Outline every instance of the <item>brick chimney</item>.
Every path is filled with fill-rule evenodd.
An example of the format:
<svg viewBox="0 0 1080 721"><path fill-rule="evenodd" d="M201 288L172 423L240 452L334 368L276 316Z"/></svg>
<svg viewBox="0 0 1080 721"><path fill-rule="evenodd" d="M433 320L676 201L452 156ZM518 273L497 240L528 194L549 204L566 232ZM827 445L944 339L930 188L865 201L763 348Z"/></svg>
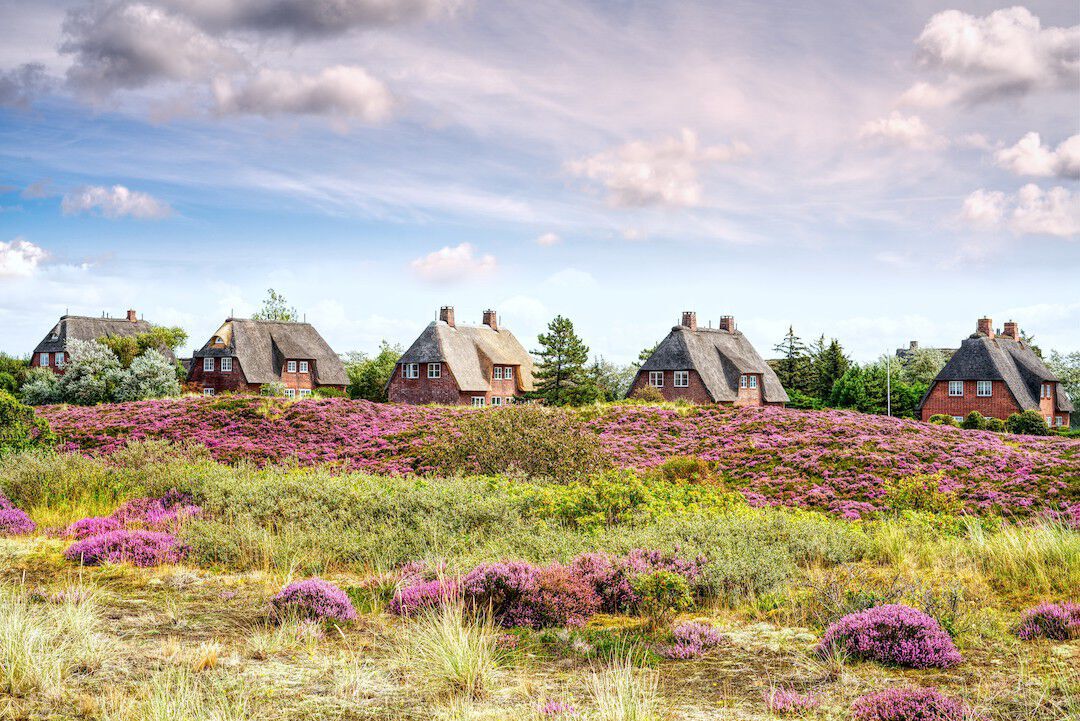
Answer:
<svg viewBox="0 0 1080 721"><path fill-rule="evenodd" d="M498 331L497 313L492 308L487 310L483 311L483 324L491 328L496 331Z"/></svg>
<svg viewBox="0 0 1080 721"><path fill-rule="evenodd" d="M1002 335L1018 341L1020 340L1020 335L1018 325L1015 321L1008 321L1004 323L1004 330Z"/></svg>
<svg viewBox="0 0 1080 721"><path fill-rule="evenodd" d="M683 311L682 316L681 325L693 331L697 330L696 312L692 311Z"/></svg>
<svg viewBox="0 0 1080 721"><path fill-rule="evenodd" d="M992 324L992 318L984 317L977 320L977 333L985 336L991 339L994 337L993 325Z"/></svg>
<svg viewBox="0 0 1080 721"><path fill-rule="evenodd" d="M134 323L138 321L137 314L136 310L130 309L127 312L127 321Z"/></svg>
<svg viewBox="0 0 1080 721"><path fill-rule="evenodd" d="M729 315L725 315L720 317L719 326L720 330L730 333L734 333L736 330L736 324L733 316Z"/></svg>
<svg viewBox="0 0 1080 721"><path fill-rule="evenodd" d="M455 327L455 321L454 306L442 306L440 309L439 319L451 327Z"/></svg>

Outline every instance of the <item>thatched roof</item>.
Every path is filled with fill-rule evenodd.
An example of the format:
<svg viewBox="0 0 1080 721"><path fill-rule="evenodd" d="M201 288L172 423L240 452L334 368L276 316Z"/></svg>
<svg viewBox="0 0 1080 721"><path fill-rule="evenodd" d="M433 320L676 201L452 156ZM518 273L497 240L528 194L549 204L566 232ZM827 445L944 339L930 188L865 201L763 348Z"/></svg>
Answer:
<svg viewBox="0 0 1080 721"><path fill-rule="evenodd" d="M460 390L466 392L486 392L491 390L490 382L493 365L519 366L519 371L514 375L520 391L527 392L534 390L533 361L530 355L511 332L504 328L494 329L487 325L451 325L439 319L430 323L400 359L399 363L422 363L439 362L446 363L457 382Z"/></svg>
<svg viewBox="0 0 1080 721"><path fill-rule="evenodd" d="M68 344L71 340L92 341L105 337L130 337L151 331L153 325L145 320L132 321L125 318L95 317L64 315L38 345L34 349L34 354L41 353L66 352ZM175 362L176 358L169 348L159 348L170 362Z"/></svg>
<svg viewBox="0 0 1080 721"><path fill-rule="evenodd" d="M992 337L977 333L962 341L961 347L938 374L935 381L966 380L993 380L1003 381L1022 410L1040 410L1041 384L1061 381L1023 341L999 334ZM1073 405L1059 385L1057 406L1060 411L1073 411Z"/></svg>
<svg viewBox="0 0 1080 721"><path fill-rule="evenodd" d="M228 318L202 348L194 353L194 358L211 357L236 357L248 383L263 384L281 380L282 369L286 360L314 360L315 383L319 385L347 385L349 381L342 361L310 323ZM214 347L214 338L222 338L224 347Z"/></svg>
<svg viewBox="0 0 1080 721"><path fill-rule="evenodd" d="M686 326L675 326L641 367L641 372L695 369L701 377L706 388L715 402L734 402L738 396L741 374L761 374L763 378L763 398L770 403L785 402L789 399L773 369L765 362L742 332L708 328L692 329Z"/></svg>

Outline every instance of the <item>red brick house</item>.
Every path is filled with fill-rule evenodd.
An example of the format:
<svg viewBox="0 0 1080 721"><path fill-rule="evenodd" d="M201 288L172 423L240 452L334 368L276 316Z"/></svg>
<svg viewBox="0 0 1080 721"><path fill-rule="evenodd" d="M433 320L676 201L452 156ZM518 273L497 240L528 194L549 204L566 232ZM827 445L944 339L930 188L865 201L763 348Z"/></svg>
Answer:
<svg viewBox="0 0 1080 721"><path fill-rule="evenodd" d="M995 332L990 317L977 320L977 331L962 342L961 346L937 376L919 406L922 421L938 414L949 415L959 421L972 411L979 411L983 416L1004 419L1020 411L1037 410L1050 426L1068 427L1073 406L1059 380L1021 338L1016 322L1005 322L1003 332Z"/></svg>
<svg viewBox="0 0 1080 721"><path fill-rule="evenodd" d="M629 391L629 395L650 386L658 390L668 401L683 399L698 403L714 403L737 406L785 405L789 399L774 371L760 356L746 337L737 330L733 316L722 316L718 328L702 328L697 325L696 313L688 311L682 314L681 324L674 327L641 367Z"/></svg>
<svg viewBox="0 0 1080 721"><path fill-rule="evenodd" d="M441 308L438 320L430 323L399 360L388 384L388 400L397 403L420 404L430 403L483 406L499 406L511 403L517 398L534 389L532 357L508 329L499 327L495 310L484 310L482 326L456 324L453 306Z"/></svg>
<svg viewBox="0 0 1080 721"><path fill-rule="evenodd" d="M125 318L115 318L103 315L99 317L64 315L36 347L31 358L31 367L47 367L58 373L63 373L66 364L70 357L68 344L73 340L94 341L104 337L126 336L130 337L149 332L153 326L147 320L139 319L135 310L128 310ZM167 348L160 348L162 352L171 363L176 361L173 352Z"/></svg>
<svg viewBox="0 0 1080 721"><path fill-rule="evenodd" d="M349 381L342 361L310 323L228 318L203 347L194 353L187 378L188 383L209 396L224 392L245 393L260 393L263 385L275 382L284 383L289 398L310 396L315 389L328 388L344 391Z"/></svg>

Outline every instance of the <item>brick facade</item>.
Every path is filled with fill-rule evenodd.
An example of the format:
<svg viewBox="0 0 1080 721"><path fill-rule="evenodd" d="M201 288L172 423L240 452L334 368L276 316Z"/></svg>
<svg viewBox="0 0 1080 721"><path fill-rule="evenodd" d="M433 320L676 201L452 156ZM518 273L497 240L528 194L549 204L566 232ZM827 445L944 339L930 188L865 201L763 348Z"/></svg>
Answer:
<svg viewBox="0 0 1080 721"><path fill-rule="evenodd" d="M31 368L43 367L41 363L41 356L48 356L48 363L47 367L55 373L62 375L65 372L63 366L57 364L57 357L61 352L52 352L50 353L45 352L41 353L35 353L31 356L30 365ZM69 360L69 355L64 351L63 356L65 363Z"/></svg>
<svg viewBox="0 0 1080 721"><path fill-rule="evenodd" d="M419 363L419 378L412 379L403 377L404 368L402 364L397 365L391 378L388 391L389 402L412 404L461 404L465 395L459 391L457 382L448 364L442 362L440 377L434 379L428 378L428 363Z"/></svg>
<svg viewBox="0 0 1080 721"><path fill-rule="evenodd" d="M195 392L202 392L207 388L213 388L215 394L230 393L251 393L258 394L261 389L261 385L247 383L238 359L232 358L232 371L221 371L221 358L214 358L214 371L204 371L203 358L193 358L192 365L188 375L187 381Z"/></svg>
<svg viewBox="0 0 1080 721"><path fill-rule="evenodd" d="M667 401L685 400L697 404L706 404L714 402L698 372L690 369L688 387L674 387L674 371L663 371L663 386L656 388ZM639 371L631 387L629 395L633 396L635 392L650 386L649 371Z"/></svg>
<svg viewBox="0 0 1080 721"><path fill-rule="evenodd" d="M977 380L964 381L964 396L948 396L949 381L935 381L922 407L921 414L922 421L928 421L930 416L939 414L957 417L962 417L973 411L977 411L986 417L1006 419L1011 415L1021 411L1019 405L1003 381L992 381L991 397L977 397Z"/></svg>

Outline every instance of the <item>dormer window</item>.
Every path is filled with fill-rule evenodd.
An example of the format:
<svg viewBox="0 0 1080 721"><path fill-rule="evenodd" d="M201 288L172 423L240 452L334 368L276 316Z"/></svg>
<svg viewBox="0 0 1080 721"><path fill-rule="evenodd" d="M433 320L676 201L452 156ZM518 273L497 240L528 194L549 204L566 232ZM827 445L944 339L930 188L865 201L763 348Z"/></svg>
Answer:
<svg viewBox="0 0 1080 721"><path fill-rule="evenodd" d="M203 372L211 372L215 370L215 361L213 357L203 357Z"/></svg>
<svg viewBox="0 0 1080 721"><path fill-rule="evenodd" d="M503 380L503 368L500 366L495 366L493 370L493 378L496 380Z"/></svg>
<svg viewBox="0 0 1080 721"><path fill-rule="evenodd" d="M1041 397L1048 399L1053 397L1053 388L1052 384L1048 383L1044 383L1041 387Z"/></svg>
<svg viewBox="0 0 1080 721"><path fill-rule="evenodd" d="M749 383L748 376L744 374L740 376L740 388L745 389L749 387Z"/></svg>
<svg viewBox="0 0 1080 721"><path fill-rule="evenodd" d="M297 361L287 361L287 373L297 373Z"/></svg>
<svg viewBox="0 0 1080 721"><path fill-rule="evenodd" d="M504 367L504 380L513 380L513 367L507 366L509 367Z"/></svg>
<svg viewBox="0 0 1080 721"><path fill-rule="evenodd" d="M758 377L755 375L748 375L748 384L750 389L756 389L758 386Z"/></svg>
<svg viewBox="0 0 1080 721"><path fill-rule="evenodd" d="M309 361L299 361L299 373L309 373Z"/></svg>

